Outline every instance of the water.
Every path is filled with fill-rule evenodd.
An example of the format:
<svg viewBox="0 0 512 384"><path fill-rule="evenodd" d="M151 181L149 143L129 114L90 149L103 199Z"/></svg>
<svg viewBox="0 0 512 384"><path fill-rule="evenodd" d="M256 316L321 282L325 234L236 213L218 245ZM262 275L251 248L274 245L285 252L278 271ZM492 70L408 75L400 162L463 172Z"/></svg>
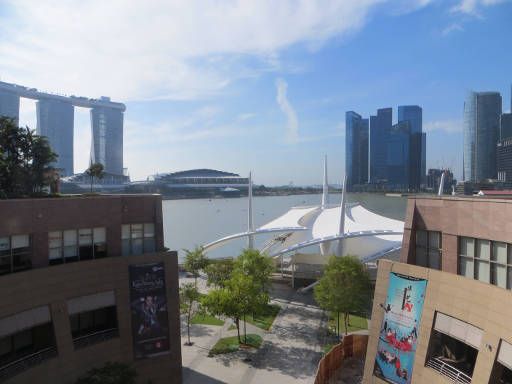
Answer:
<svg viewBox="0 0 512 384"><path fill-rule="evenodd" d="M184 255L183 249L191 249L196 246L208 243L222 237L247 230L247 198L231 198L227 199L209 199L167 200L163 201L163 221L165 241L165 246L172 250L178 250L181 260ZM253 208L254 224L256 228L274 219L288 211L291 207L305 205L319 205L321 201L321 194L315 195L305 195L258 197L253 197ZM403 220L405 215L406 198L400 197L387 197L383 195L358 193L348 195L348 202L359 202L368 209L388 217ZM239 239L231 242L215 250L208 252L208 256L212 258L235 256L247 245L247 239ZM256 237L256 246L262 245L273 235L261 235ZM341 194L331 194L330 199L330 204L340 204Z"/></svg>

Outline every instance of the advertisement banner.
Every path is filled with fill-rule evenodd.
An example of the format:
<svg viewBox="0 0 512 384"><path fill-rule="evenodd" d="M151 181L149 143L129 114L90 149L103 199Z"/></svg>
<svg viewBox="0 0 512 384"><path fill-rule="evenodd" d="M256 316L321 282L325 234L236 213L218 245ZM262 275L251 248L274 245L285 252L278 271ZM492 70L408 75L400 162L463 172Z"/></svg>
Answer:
<svg viewBox="0 0 512 384"><path fill-rule="evenodd" d="M389 284L386 300L381 306L385 313L381 327L374 369L374 375L390 383L401 384L410 384L411 380L418 337L418 333L424 302L427 280L401 275L390 271Z"/></svg>
<svg viewBox="0 0 512 384"><path fill-rule="evenodd" d="M167 304L166 295L165 272L164 263L153 263L155 264L133 265L129 266L130 295L131 305L131 317L133 344L135 358L138 359L169 353L169 338Z"/></svg>

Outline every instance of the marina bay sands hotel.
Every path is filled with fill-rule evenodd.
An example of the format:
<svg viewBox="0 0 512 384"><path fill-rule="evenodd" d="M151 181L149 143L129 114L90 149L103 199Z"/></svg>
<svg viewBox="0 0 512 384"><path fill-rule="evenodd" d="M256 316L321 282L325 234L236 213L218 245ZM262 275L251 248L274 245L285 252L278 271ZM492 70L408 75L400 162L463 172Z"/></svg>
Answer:
<svg viewBox="0 0 512 384"><path fill-rule="evenodd" d="M0 116L9 116L19 123L20 97L36 100L37 125L36 130L37 134L47 137L54 152L59 154L56 167L62 170L61 176L71 176L74 172L73 157L74 107L90 108L91 126L92 130L91 159L93 163L103 163L106 174L123 175L123 124L124 112L126 108L124 104L110 101L109 97L102 97L98 99L92 99L84 97L55 95L39 91L36 89L8 83L0 82Z"/></svg>

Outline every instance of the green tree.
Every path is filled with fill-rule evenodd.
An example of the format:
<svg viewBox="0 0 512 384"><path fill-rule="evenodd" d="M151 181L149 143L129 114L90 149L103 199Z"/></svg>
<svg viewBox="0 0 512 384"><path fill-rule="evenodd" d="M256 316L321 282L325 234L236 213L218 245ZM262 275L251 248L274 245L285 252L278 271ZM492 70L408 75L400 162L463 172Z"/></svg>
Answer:
<svg viewBox="0 0 512 384"><path fill-rule="evenodd" d="M225 286L226 281L230 279L232 273L234 268L234 263L232 259L226 259L224 260L213 260L209 263L205 269L205 272L207 276L207 282L208 286L214 286L220 288Z"/></svg>
<svg viewBox="0 0 512 384"><path fill-rule="evenodd" d="M75 384L135 384L137 373L134 368L126 364L115 362L107 362L103 367L90 370L86 375L76 381Z"/></svg>
<svg viewBox="0 0 512 384"><path fill-rule="evenodd" d="M370 280L368 272L365 266L357 257L351 256L347 256L341 257L331 256L325 269L323 276L314 290L314 296L320 307L337 315L337 335L340 336L340 314L344 315L344 322L345 334L348 334L348 317L351 312L360 312L366 309L370 296Z"/></svg>
<svg viewBox="0 0 512 384"><path fill-rule="evenodd" d="M93 184L94 178L101 179L103 178L104 174L104 168L103 164L99 163L94 163L89 166L89 167L85 172L90 178L91 182L90 189L91 194L93 191Z"/></svg>
<svg viewBox="0 0 512 384"><path fill-rule="evenodd" d="M196 287L197 285L197 279L200 271L206 268L209 263L208 259L205 255L202 247L198 246L191 251L189 250L184 250L186 254L185 259L184 268L194 276Z"/></svg>
<svg viewBox="0 0 512 384"><path fill-rule="evenodd" d="M57 155L53 153L47 139L41 136L35 135L34 132L27 127L23 128L16 125L13 119L5 117L0 117L0 194L9 197L17 197L42 192L45 186L49 185L51 181L53 170L52 163L57 159Z"/></svg>
<svg viewBox="0 0 512 384"><path fill-rule="evenodd" d="M245 249L237 259L234 264L234 271L239 272L246 275L251 276L258 289L268 292L271 285L270 277L274 269L273 261L267 256L254 249Z"/></svg>
<svg viewBox="0 0 512 384"><path fill-rule="evenodd" d="M190 328L191 320L194 314L198 312L199 308L199 304L200 294L196 286L191 283L187 283L180 287L179 291L180 295L180 313L186 315L187 333L188 342L185 344L189 346L192 345L190 338Z"/></svg>

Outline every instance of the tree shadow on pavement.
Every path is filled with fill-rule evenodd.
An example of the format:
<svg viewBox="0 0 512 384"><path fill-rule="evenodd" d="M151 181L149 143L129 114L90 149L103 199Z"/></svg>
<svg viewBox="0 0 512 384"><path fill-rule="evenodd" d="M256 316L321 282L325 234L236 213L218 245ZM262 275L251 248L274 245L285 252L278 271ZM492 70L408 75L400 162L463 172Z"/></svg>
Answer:
<svg viewBox="0 0 512 384"><path fill-rule="evenodd" d="M183 381L181 382L184 384L226 384L226 382L218 380L189 368L183 367L182 370Z"/></svg>

